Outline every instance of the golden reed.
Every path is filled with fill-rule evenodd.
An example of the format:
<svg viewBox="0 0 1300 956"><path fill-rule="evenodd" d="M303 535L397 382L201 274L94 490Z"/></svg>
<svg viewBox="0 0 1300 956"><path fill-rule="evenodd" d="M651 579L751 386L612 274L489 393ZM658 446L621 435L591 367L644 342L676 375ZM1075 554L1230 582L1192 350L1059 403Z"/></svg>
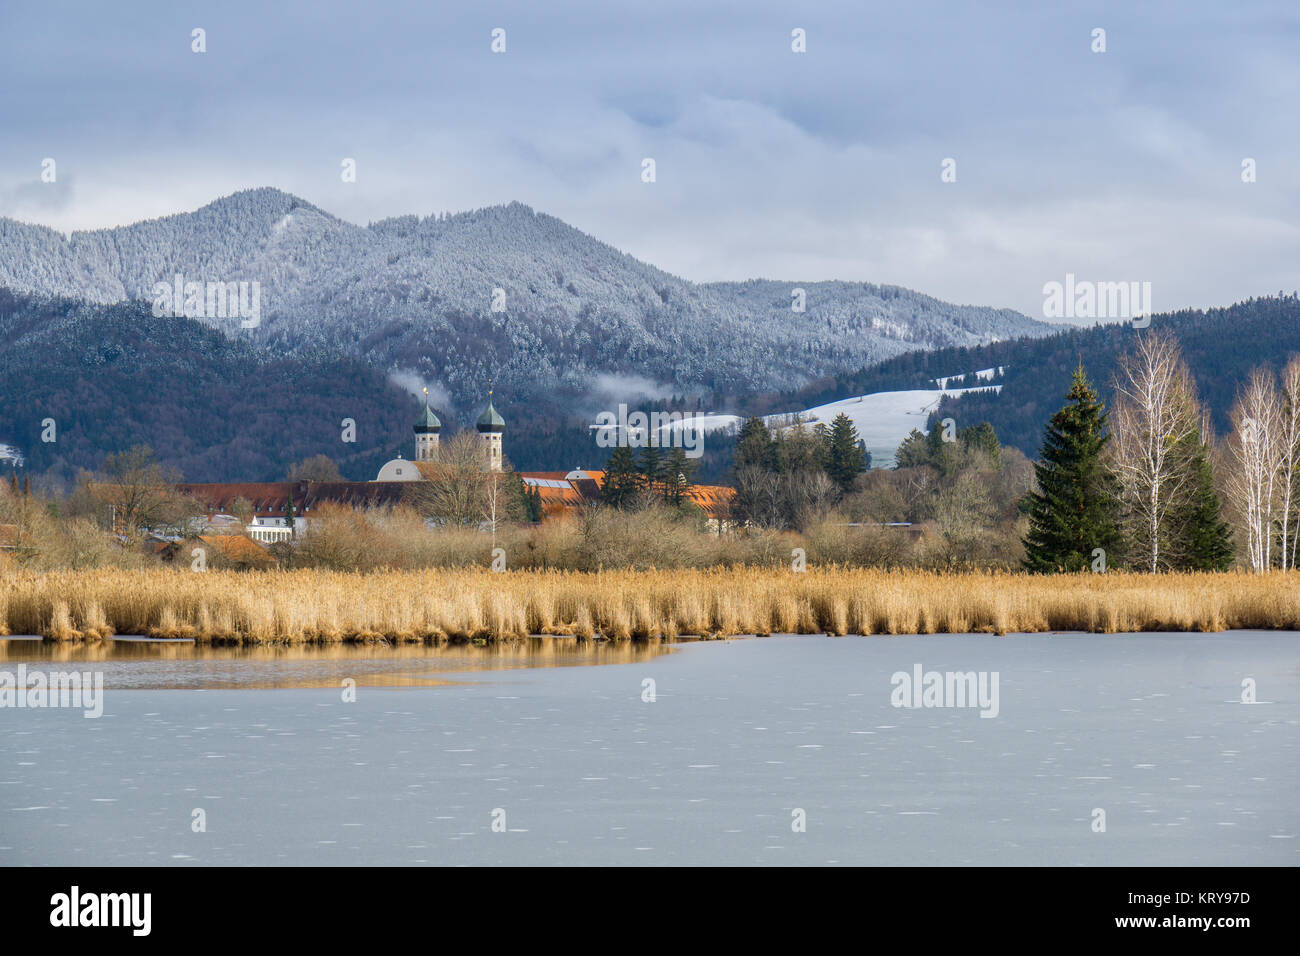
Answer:
<svg viewBox="0 0 1300 956"><path fill-rule="evenodd" d="M352 573L315 570L221 571L194 572L175 569L0 572L0 634L37 634L52 640L95 640L122 634L190 638L203 643L272 644L279 643L492 641L550 634L617 640L646 640L776 633L876 634L1037 632L1055 630L1102 632L1300 629L1300 572L1032 576L1001 572L956 573L833 568L797 572L750 568L658 571L519 571L500 573L476 569Z"/></svg>

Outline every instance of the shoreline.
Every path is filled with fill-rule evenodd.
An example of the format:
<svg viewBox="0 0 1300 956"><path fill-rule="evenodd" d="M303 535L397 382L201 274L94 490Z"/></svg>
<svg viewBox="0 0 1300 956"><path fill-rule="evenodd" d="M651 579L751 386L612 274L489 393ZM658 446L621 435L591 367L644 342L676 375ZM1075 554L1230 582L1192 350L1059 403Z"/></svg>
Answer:
<svg viewBox="0 0 1300 956"><path fill-rule="evenodd" d="M1085 573L1045 576L1006 572L891 571L855 568L811 568L804 572L745 567L728 569L581 572L567 571L410 570L363 573L299 570L189 572L169 569L0 573L0 634L33 634L52 642L94 642L117 634L192 640L201 644L488 644L530 637L572 637L582 641L666 641L788 634L864 635L945 634L1209 632L1228 630L1300 630L1300 572L1159 574Z"/></svg>
<svg viewBox="0 0 1300 956"><path fill-rule="evenodd" d="M428 638L398 641L382 638L360 640L343 638L334 640L306 639L291 641L256 641L235 639L170 638L133 634L114 634L103 637L52 638L38 634L0 634L0 648L11 642L27 642L44 647L72 648L129 644L145 647L189 647L199 649L327 650L338 647L357 649L373 648L444 649L498 647L540 641L581 646L659 645L669 647L783 637L882 638L932 637L995 637L1018 638L1049 637L1118 637L1128 635L1208 635L1247 632L1300 634L1300 627L1255 628L1229 627L1216 630L1190 628L1181 630L1143 629L1116 631L1093 631L1067 628L999 633L991 631L948 631L832 634L826 631L712 634L680 634L672 638L656 637L642 639L620 640L598 634L589 638L563 633L506 635L485 641L460 638Z"/></svg>

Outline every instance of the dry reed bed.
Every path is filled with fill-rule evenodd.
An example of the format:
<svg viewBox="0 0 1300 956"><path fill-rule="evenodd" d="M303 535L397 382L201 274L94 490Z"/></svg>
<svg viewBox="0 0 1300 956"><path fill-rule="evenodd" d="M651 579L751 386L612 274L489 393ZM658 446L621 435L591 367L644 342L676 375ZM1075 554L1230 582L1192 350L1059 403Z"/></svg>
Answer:
<svg viewBox="0 0 1300 956"><path fill-rule="evenodd" d="M210 643L389 642L499 640L544 633L619 640L781 633L875 634L1036 632L1054 630L1105 632L1247 629L1300 629L1300 572L1161 575L1089 574L1050 576L826 568L802 572L744 569L603 572L523 571L500 573L474 569L352 573L312 570L255 572L115 569L0 573L0 634L39 634L54 640L91 640L125 634L191 638Z"/></svg>

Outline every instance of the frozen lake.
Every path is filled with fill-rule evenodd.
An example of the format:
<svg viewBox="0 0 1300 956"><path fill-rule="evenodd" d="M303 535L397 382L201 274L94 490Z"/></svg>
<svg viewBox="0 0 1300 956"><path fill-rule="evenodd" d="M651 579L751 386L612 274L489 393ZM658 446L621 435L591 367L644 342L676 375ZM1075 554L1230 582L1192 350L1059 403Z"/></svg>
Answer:
<svg viewBox="0 0 1300 956"><path fill-rule="evenodd" d="M1300 660L1296 634L1231 632L1223 634L864 637L780 637L625 650L553 644L515 652L342 649L331 655L219 652L198 661L187 646L47 650L30 642L4 642L0 670L100 670L107 684L102 718L87 719L75 709L0 709L0 865L205 864L746 864L1297 865L1300 861L1297 743ZM971 707L897 708L891 676L925 670L997 674L997 717ZM339 681L356 679L356 702L343 702ZM1254 680L1258 703L1240 702L1245 679ZM203 810L206 832L193 832L194 810Z"/></svg>

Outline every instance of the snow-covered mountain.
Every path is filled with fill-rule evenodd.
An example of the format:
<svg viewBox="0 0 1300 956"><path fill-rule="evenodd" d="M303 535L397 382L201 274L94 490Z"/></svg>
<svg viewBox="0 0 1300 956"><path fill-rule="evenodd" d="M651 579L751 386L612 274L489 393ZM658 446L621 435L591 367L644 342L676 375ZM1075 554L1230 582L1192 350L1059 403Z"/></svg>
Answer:
<svg viewBox="0 0 1300 956"><path fill-rule="evenodd" d="M349 224L294 196L269 188L236 193L195 211L117 228L64 235L45 227L0 218L0 284L16 291L74 296L98 303L153 298L154 285L182 275L187 282L260 282L261 326L241 332L239 317L198 317L231 335L242 335L282 355L331 353L358 356L381 368L412 372L464 410L479 402L488 380L517 400L550 392L594 393L597 383L624 376L653 383L665 393L723 392L741 394L791 388L912 350L983 344L1008 338L1049 334L1051 327L1010 310L951 305L908 290L864 283L775 281L697 284L667 274L519 202L450 216L398 217L362 227ZM803 289L805 311L792 311L793 290Z"/></svg>

